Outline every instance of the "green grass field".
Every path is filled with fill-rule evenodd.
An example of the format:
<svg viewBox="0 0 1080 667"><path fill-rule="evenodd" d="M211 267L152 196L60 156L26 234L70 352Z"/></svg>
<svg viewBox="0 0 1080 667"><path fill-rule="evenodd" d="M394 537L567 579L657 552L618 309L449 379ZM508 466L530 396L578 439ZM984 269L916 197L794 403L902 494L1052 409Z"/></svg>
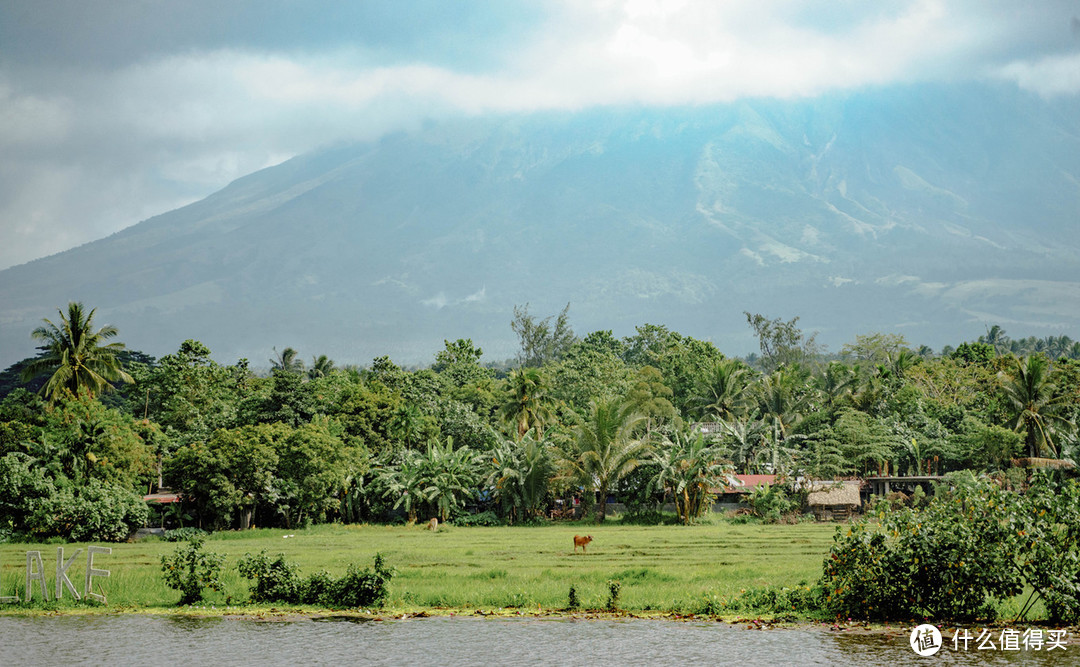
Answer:
<svg viewBox="0 0 1080 667"><path fill-rule="evenodd" d="M338 577L350 562L369 567L377 551L398 573L391 583L390 610L413 611L428 609L489 610L509 607L549 611L566 607L570 586L575 587L582 608L602 608L608 599L608 580L621 582L620 609L637 612L658 611L694 612L708 596L729 598L750 587L810 585L818 578L836 526L827 524L769 525L734 525L720 519L692 527L567 524L533 527L462 528L445 525L435 534L419 526L322 525L305 531L263 530L217 533L208 538L205 549L226 555L225 590L207 594L206 606L239 605L248 601L247 582L238 575L235 563L246 553L281 553L299 565L301 576L323 569ZM161 556L175 551L177 544L154 540L112 545L112 554L95 556L94 566L112 571L109 579L95 579L107 595L109 606L149 610L175 607L180 593L164 586L160 569ZM27 550L41 550L51 596L58 544L0 544L0 583L4 596L23 591ZM86 550L68 572L81 592ZM590 534L595 538L585 554L573 550L574 534ZM63 545L67 558L82 545Z"/></svg>

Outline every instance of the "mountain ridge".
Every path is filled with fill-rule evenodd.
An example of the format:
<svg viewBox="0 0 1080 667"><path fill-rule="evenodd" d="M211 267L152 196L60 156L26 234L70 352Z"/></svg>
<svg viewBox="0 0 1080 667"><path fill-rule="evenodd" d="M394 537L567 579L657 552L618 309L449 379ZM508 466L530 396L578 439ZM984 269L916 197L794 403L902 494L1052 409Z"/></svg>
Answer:
<svg viewBox="0 0 1080 667"><path fill-rule="evenodd" d="M620 336L649 321L716 342L728 354L745 354L754 348L742 311L795 317L834 347L870 330L905 333L912 343L953 344L978 335L987 324L1014 325L1032 333L1074 331L1080 323L1080 229L1080 103L1046 100L994 86L913 86L794 101L765 100L680 109L596 109L445 121L369 143L332 146L243 177L201 201L149 219L99 241L0 272L0 365L32 354L29 331L71 299L99 308L98 321L114 323L129 346L160 356L187 338L199 338L224 359L265 359L276 344L359 364L385 353L406 364L429 362L446 338L471 337L495 359L513 355L512 307L529 302L536 313L555 312L569 301L575 330L613 329Z"/></svg>

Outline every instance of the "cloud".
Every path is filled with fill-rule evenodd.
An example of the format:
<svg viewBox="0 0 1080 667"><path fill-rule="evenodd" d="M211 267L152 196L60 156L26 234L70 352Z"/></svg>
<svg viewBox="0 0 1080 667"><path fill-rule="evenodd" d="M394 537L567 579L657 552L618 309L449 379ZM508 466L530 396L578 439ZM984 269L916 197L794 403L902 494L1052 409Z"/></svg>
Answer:
<svg viewBox="0 0 1080 667"><path fill-rule="evenodd" d="M1000 78L1013 82L1022 89L1034 92L1045 97L1080 94L1080 53L1074 54L1048 57L1033 61L1023 61L1013 62L1001 68L997 73Z"/></svg>
<svg viewBox="0 0 1080 667"><path fill-rule="evenodd" d="M239 0L233 3L192 0L194 7L126 0L93 9L78 1L0 5L0 231L9 242L0 251L0 268L87 242L210 193L242 175L331 142L370 139L447 117L553 109L575 110L602 105L680 105L724 102L746 97L790 98L892 83L995 77L1047 96L1080 91L1080 59L1074 14L1055 4L1020 7L1008 0L938 0L854 2L727 0L609 0L508 3L486 0L448 4L434 0L407 3L325 3L313 8Z"/></svg>

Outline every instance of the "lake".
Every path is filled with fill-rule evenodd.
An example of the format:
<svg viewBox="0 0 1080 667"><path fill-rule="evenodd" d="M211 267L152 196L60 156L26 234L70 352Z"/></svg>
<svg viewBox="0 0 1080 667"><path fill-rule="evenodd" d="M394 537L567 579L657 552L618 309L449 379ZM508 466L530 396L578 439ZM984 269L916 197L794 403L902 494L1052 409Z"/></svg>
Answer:
<svg viewBox="0 0 1080 667"><path fill-rule="evenodd" d="M233 665L339 664L406 665L655 665L696 663L724 665L876 665L892 667L919 662L950 665L1074 665L1080 648L1073 643L1064 651L981 651L957 652L949 646L931 658L918 658L908 644L907 637L806 628L798 629L749 630L720 623L632 619L620 620L592 620L561 618L481 618L443 617L383 621L331 619L268 621L222 618L193 618L134 615L111 616L0 617L0 665L106 664Z"/></svg>

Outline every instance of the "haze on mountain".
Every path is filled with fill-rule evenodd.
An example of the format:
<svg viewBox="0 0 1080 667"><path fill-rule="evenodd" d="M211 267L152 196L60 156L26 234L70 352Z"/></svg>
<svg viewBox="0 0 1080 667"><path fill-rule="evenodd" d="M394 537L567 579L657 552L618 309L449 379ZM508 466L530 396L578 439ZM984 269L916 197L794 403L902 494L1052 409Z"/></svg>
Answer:
<svg viewBox="0 0 1080 667"><path fill-rule="evenodd" d="M187 338L201 339L224 361L249 356L257 366L277 345L360 364L384 353L403 363L429 362L446 338L472 337L492 361L516 351L509 323L516 303L543 317L570 303L571 323L580 334L602 327L624 336L648 321L713 341L731 355L754 351L743 310L800 320L835 350L861 332L888 331L937 347L974 338L996 323L1020 335L1075 334L1080 314L1077 217L1080 212L1080 11L1068 3L1017 13L1006 3L929 2L823 12L798 2L763 10L756 3L586 3L522 5L522 12L478 1L441 29L438 2L409 5L436 13L413 25L407 12L339 6L323 14L244 3L202 9L233 28L214 31L172 10L121 3L105 18L67 2L69 22L39 23L31 6L0 4L0 47L0 98L6 122L0 130L0 219L10 252L91 238L122 226L123 216L193 201L99 240L0 272L0 365L32 355L31 330L70 300L83 300L132 347L160 356ZM288 22L313 26L314 15L335 52L320 55L318 40L281 27ZM200 198L223 177L278 161L296 155ZM452 63L448 55L476 28L491 38L472 41ZM80 231L61 222L84 217Z"/></svg>

